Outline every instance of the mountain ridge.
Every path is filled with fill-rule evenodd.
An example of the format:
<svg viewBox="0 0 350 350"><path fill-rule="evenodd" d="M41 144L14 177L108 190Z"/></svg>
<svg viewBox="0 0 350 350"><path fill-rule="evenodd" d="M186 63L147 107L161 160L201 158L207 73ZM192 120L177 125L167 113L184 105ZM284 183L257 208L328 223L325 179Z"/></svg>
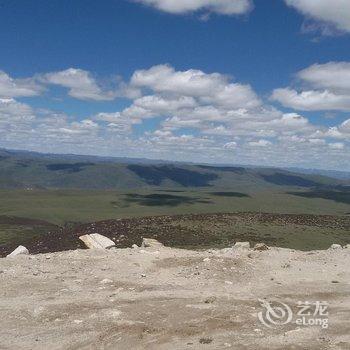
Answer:
<svg viewBox="0 0 350 350"><path fill-rule="evenodd" d="M176 187L182 188L195 187L234 188L251 188L255 190L262 190L281 186L305 188L311 188L345 186L349 185L350 181L342 180L316 174L303 174L280 168L229 166L222 166L175 162L153 161L144 159L110 158L91 156L59 155L43 154L35 152L17 151L0 149L0 189L127 189L149 187L169 188Z"/></svg>

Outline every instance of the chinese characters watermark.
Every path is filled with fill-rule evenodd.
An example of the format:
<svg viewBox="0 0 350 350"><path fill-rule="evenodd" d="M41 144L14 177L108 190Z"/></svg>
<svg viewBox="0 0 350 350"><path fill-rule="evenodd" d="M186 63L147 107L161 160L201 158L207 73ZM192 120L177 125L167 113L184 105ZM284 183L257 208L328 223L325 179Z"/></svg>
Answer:
<svg viewBox="0 0 350 350"><path fill-rule="evenodd" d="M262 311L258 313L258 318L260 322L268 328L272 328L294 323L299 326L319 326L323 329L327 329L329 326L329 318L328 303L324 301L317 301L313 302L307 301L299 301L296 306L298 310L297 312L293 312L291 306L282 302L268 302L268 301L258 299L263 309Z"/></svg>

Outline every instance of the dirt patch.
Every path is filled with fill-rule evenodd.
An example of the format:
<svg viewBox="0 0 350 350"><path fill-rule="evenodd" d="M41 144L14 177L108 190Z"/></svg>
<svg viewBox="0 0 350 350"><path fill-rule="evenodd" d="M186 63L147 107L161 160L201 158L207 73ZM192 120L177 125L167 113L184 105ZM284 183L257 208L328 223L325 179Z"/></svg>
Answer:
<svg viewBox="0 0 350 350"><path fill-rule="evenodd" d="M349 273L350 254L348 249L339 250L319 251L312 254L285 249L272 248L266 252L238 251L232 249L201 251L182 250L160 247L159 250L150 249L118 249L114 251L91 251L83 250L0 259L0 349L40 349L121 349L179 350L188 349L306 349L310 350L331 349L341 350L346 348L350 342L349 301ZM323 329L318 326L298 326L293 319L290 323L268 328L259 321L258 314L264 310L259 300L284 302L291 307L294 317L298 311L298 301L326 301L329 305L329 328ZM338 280L339 284L331 284L334 279Z"/></svg>

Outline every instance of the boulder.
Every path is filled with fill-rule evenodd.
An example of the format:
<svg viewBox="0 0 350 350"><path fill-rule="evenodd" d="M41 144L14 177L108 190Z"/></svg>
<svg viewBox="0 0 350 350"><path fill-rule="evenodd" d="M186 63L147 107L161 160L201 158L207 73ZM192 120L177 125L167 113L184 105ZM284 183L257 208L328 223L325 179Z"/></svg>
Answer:
<svg viewBox="0 0 350 350"><path fill-rule="evenodd" d="M14 257L20 255L28 255L29 253L28 249L25 247L20 245L20 246L17 247L13 252L6 256L9 257Z"/></svg>
<svg viewBox="0 0 350 350"><path fill-rule="evenodd" d="M236 242L233 247L235 249L250 249L250 243L248 242Z"/></svg>
<svg viewBox="0 0 350 350"><path fill-rule="evenodd" d="M339 244L332 244L330 248L328 249L342 249L342 246Z"/></svg>
<svg viewBox="0 0 350 350"><path fill-rule="evenodd" d="M92 249L109 249L115 247L115 243L113 241L106 237L97 233L92 233L94 234L84 235L79 237L80 240L84 243L87 248Z"/></svg>
<svg viewBox="0 0 350 350"><path fill-rule="evenodd" d="M258 243L254 246L254 250L257 251L265 251L269 249L269 248L266 244L262 243Z"/></svg>
<svg viewBox="0 0 350 350"><path fill-rule="evenodd" d="M156 248L163 247L163 244L160 242L154 239L147 238L143 238L142 244L141 247L146 248Z"/></svg>

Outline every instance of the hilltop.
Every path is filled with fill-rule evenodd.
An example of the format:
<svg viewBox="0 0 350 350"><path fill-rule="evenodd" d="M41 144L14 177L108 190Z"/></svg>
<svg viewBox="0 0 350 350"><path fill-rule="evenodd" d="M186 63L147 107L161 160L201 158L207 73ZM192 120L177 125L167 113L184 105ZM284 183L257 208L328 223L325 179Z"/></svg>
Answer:
<svg viewBox="0 0 350 350"><path fill-rule="evenodd" d="M339 350L346 349L350 341L348 312L349 308L349 278L350 250L346 249L306 252L276 248L261 252L250 249L237 250L228 248L222 250L196 251L159 247L154 248L117 249L112 251L84 250L0 259L0 287L0 305L2 324L0 331L0 349L14 348L25 350L40 349L136 349L175 349L278 349ZM298 301L315 303L319 301L328 303L327 329L317 326L300 326L295 323L298 310ZM264 311L261 300L268 302L278 301L287 304L295 315L289 323L268 328L258 320L258 313Z"/></svg>

